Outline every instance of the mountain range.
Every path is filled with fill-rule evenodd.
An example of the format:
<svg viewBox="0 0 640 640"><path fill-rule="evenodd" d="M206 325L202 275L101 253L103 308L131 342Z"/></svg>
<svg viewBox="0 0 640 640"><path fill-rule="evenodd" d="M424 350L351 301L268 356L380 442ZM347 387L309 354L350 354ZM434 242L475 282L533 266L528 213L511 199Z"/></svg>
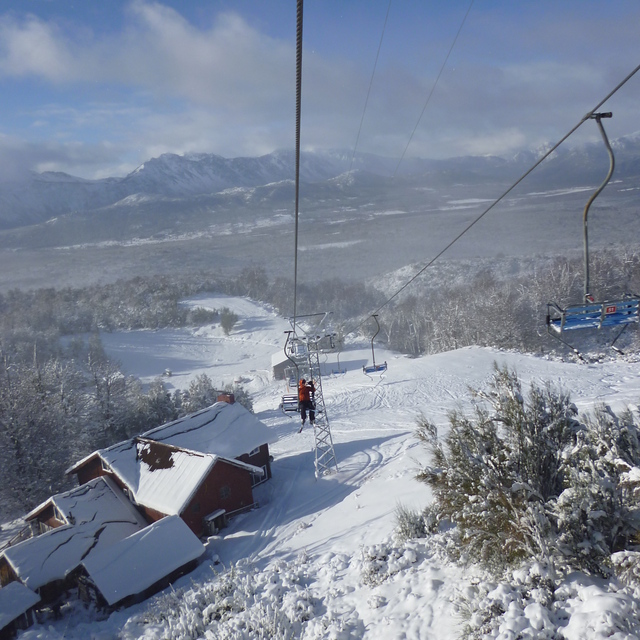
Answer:
<svg viewBox="0 0 640 640"><path fill-rule="evenodd" d="M89 180L58 172L31 173L25 180L14 182L0 182L0 230L42 223L55 216L84 213L121 203L126 207L155 199L190 199L241 188L245 197L250 189L270 185L272 194L278 194L273 184L291 181L295 174L295 156L293 151L277 151L260 157L225 158L214 154L165 154L149 160L124 177ZM473 156L436 160L408 158L399 165L396 159L339 150L305 152L301 154L300 170L301 182L307 185L316 185L329 181L325 189L340 191L361 186L367 179L382 190L389 189L389 180L380 182L378 178L396 178L402 185L422 183L429 186L511 181L521 175L543 154L543 148L519 153L509 158L490 156ZM576 148L560 149L539 168L533 180L554 188L576 186L596 181L606 173L607 159L602 143L593 143ZM640 132L612 141L616 159L616 177L640 175ZM360 178L335 181L337 177L350 172L364 174Z"/></svg>
<svg viewBox="0 0 640 640"><path fill-rule="evenodd" d="M248 266L264 266L272 277L290 276L293 253L295 152L278 151L261 157L224 158L213 154L164 155L149 160L126 176L91 181L56 172L34 173L19 182L0 182L0 290L13 287L56 286L178 270L211 269L231 274ZM299 250L308 252L300 264L301 278L372 278L423 261L438 253L542 156L546 149L533 149L510 157L474 156L436 160L409 158L400 163L395 159L341 150L302 152L301 165ZM465 259L562 253L581 248L582 210L589 195L602 181L610 164L602 141L573 148L560 147L449 252L446 258ZM617 162L613 180L598 200L590 238L598 245L626 243L640 234L635 193L640 186L640 132L611 142Z"/></svg>

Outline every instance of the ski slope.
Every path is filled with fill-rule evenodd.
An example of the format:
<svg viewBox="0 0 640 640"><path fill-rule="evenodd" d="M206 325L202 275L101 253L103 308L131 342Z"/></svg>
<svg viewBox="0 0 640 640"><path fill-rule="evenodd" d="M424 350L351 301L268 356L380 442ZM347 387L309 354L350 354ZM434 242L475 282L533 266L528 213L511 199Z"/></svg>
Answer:
<svg viewBox="0 0 640 640"><path fill-rule="evenodd" d="M323 376L323 389L339 468L337 473L316 480L314 473L313 435L308 425L299 435L297 414L284 415L278 407L286 383L271 380L271 355L283 348L288 323L266 308L246 300L207 295L187 303L214 309L231 308L241 319L228 337L216 326L193 329L104 334L106 353L120 360L125 370L148 383L168 368L173 374L164 380L170 388L187 388L193 377L205 372L217 386L237 382L253 396L255 414L278 436L271 448L273 479L255 490L259 508L236 518L208 543L210 560L173 586L191 588L212 579L211 562L218 568L239 567L238 572L251 571L253 584L265 584L260 597L273 597L283 608L282 593L293 599L296 607L313 606L314 614L305 614L292 638L457 639L464 618L459 599L479 589L485 579L479 569L454 567L444 562L424 538L397 546L393 539L398 504L418 510L430 501L429 489L414 478L427 456L413 434L419 416L424 416L445 430L451 409L470 409L468 389L486 387L496 364L516 370L524 385L552 383L568 391L581 411L590 411L595 403L604 402L616 410L636 405L640 399L640 369L637 362L621 360L592 365L565 362L485 348L470 348L414 359L376 348L376 361L389 363L385 376L366 377L361 366L371 360L371 347L366 337L354 342L339 355L346 374ZM604 585L581 576L569 585L571 617L564 622L565 638L638 637L603 633L638 608L629 598L613 610ZM167 629L141 626L134 621L149 604L142 603L100 621L79 607L62 619L24 632L20 638L162 638ZM533 609L511 613L512 627L537 629L536 635L522 637L545 637L545 614ZM236 637L228 631L212 632L211 638ZM327 370L337 369L335 355L326 359Z"/></svg>

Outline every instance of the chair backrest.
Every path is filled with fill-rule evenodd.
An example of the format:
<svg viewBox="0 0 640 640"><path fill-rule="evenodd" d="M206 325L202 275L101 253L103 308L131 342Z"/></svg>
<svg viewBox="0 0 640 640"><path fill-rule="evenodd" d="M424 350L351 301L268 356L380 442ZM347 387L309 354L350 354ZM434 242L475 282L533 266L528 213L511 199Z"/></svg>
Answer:
<svg viewBox="0 0 640 640"><path fill-rule="evenodd" d="M633 323L638 323L640 319L640 298L635 296L618 300L572 306L562 309L551 302L548 306L547 322L549 327L558 333L565 331L595 328L599 329L605 327L621 326Z"/></svg>
<svg viewBox="0 0 640 640"><path fill-rule="evenodd" d="M363 372L366 374L381 373L387 370L387 364L385 361L383 364L379 364L366 366L367 365L363 366Z"/></svg>
<svg viewBox="0 0 640 640"><path fill-rule="evenodd" d="M283 411L288 412L297 412L299 409L299 400L297 394L288 394L283 396L282 397L282 407Z"/></svg>

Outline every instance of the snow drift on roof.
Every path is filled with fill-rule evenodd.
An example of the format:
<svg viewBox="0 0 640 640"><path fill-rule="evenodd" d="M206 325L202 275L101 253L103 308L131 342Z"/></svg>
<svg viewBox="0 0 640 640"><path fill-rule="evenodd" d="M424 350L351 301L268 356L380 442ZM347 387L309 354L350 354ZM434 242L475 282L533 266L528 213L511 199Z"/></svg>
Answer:
<svg viewBox="0 0 640 640"><path fill-rule="evenodd" d="M203 555L205 548L184 522L177 516L168 516L99 553L93 554L82 563L86 571L108 603L112 605L131 595L139 594L174 571Z"/></svg>
<svg viewBox="0 0 640 640"><path fill-rule="evenodd" d="M27 587L18 582L12 582L4 587L0 588L0 630L4 629L5 627L40 601L40 596Z"/></svg>
<svg viewBox="0 0 640 640"><path fill-rule="evenodd" d="M142 439L134 439L101 451L100 455L108 464L129 489L136 503L168 515L176 515L180 514L217 460L217 457L209 454L183 450Z"/></svg>
<svg viewBox="0 0 640 640"><path fill-rule="evenodd" d="M219 402L205 409L149 431L142 435L146 438L199 452L214 454L223 457L234 458L245 454L266 443L274 443L277 439L276 435L250 412L238 403L231 404Z"/></svg>
<svg viewBox="0 0 640 640"><path fill-rule="evenodd" d="M101 476L71 490L53 496L26 515L25 519L29 521L51 504L56 507L68 524L88 522L95 519L97 510L96 501L100 502L101 519L115 519L125 512L130 514L132 521L138 521L141 527L146 526L146 522L112 479L106 476Z"/></svg>
<svg viewBox="0 0 640 640"><path fill-rule="evenodd" d="M64 579L70 571L76 568L87 555L105 548L143 528L147 523L126 501L112 481L101 477L62 495L69 501L67 505L68 513L75 514L75 524L64 525L5 549L3 554L21 581L28 587L35 590L53 581Z"/></svg>

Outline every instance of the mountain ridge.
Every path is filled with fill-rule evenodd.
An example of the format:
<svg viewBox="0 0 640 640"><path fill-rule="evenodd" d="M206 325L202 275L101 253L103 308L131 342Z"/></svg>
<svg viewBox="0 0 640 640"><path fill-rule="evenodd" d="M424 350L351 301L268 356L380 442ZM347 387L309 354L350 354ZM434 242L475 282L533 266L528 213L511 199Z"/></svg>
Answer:
<svg viewBox="0 0 640 640"><path fill-rule="evenodd" d="M264 156L227 158L215 154L201 153L180 155L169 153L150 159L122 178L114 177L92 180L57 172L31 173L25 181L0 183L0 229L9 229L38 224L57 216L98 210L113 205L134 195L159 196L188 199L200 196L217 194L231 189L263 187L292 180L295 173L295 153L291 150L278 150ZM307 185L333 181L335 188L345 189L354 177L334 180L340 176L349 173L389 178L430 186L483 182L508 182L522 175L545 152L542 148L522 151L508 158L493 156L464 156L439 160L414 158L405 159L396 173L397 159L363 153L355 155L344 149L301 152L300 172L301 182ZM578 147L558 150L539 167L535 180L556 187L598 182L606 172L606 156L602 143L591 143ZM616 176L640 175L640 131L612 141L616 159Z"/></svg>

